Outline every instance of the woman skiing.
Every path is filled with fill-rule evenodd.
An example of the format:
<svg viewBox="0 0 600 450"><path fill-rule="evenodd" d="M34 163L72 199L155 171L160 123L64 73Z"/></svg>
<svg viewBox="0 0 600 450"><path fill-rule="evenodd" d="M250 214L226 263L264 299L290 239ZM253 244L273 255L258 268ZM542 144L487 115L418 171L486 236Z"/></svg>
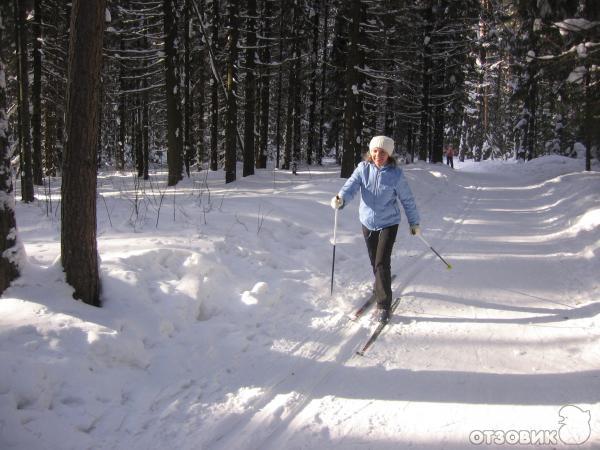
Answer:
<svg viewBox="0 0 600 450"><path fill-rule="evenodd" d="M385 136L376 136L371 139L367 156L357 167L336 196L331 199L331 206L335 209L341 209L360 191L359 219L361 223L369 257L375 278L375 295L381 323L389 321L392 300L391 279L391 255L401 217L397 199L401 202L409 222L411 235L420 235L419 217L414 198L403 172L398 166L393 156L394 140Z"/></svg>

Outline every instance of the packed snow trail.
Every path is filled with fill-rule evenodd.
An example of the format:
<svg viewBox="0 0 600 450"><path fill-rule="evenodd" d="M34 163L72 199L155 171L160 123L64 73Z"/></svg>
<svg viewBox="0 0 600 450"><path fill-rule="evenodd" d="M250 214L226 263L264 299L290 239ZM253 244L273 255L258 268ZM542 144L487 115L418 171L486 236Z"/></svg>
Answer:
<svg viewBox="0 0 600 450"><path fill-rule="evenodd" d="M409 235L405 220L401 225L393 254L394 292L403 299L389 326L363 358L354 355L374 328L369 312L355 323L346 317L371 293L372 276L358 220L357 199L340 213L337 239L334 296L329 295L333 214L328 202L343 182L336 166L289 172L258 170L256 175L225 186L221 172L197 174L166 191L166 173L154 172L149 183L138 186L129 174L101 173L98 233L104 308L98 309L73 301L59 264L59 224L43 202L17 205L17 220L29 260L22 275L0 299L0 448L5 449L281 449L425 449L512 448L598 448L600 444L600 295L597 275L600 271L600 173L581 171L582 161L549 156L524 164L510 162L456 163L457 169L421 163L405 167L420 210L425 238L454 266L451 271L418 239ZM548 446L530 446L526 440L546 439ZM561 426L559 413L576 422ZM61 184L53 182L55 196Z"/></svg>
<svg viewBox="0 0 600 450"><path fill-rule="evenodd" d="M334 325L339 343L330 337L328 352L308 356L297 371L276 388L242 427L230 430L222 445L213 447L246 449L375 448L463 449L476 444L483 432L495 431L495 446L512 430L528 430L515 445L529 447L528 437L556 447L564 445L558 436L560 407L571 404L591 413L591 429L596 431L580 448L595 448L600 441L600 388L598 315L600 307L597 275L598 230L571 221L587 211L577 209L598 192L598 175L573 174L533 183L521 182L516 174L463 174L461 190L449 188L444 203L447 207L425 217L424 229L456 269L448 272L426 251L403 257L402 242L393 266L401 269L395 292L404 296L400 314L366 361L352 357L360 334ZM581 232L586 239L572 241Z"/></svg>

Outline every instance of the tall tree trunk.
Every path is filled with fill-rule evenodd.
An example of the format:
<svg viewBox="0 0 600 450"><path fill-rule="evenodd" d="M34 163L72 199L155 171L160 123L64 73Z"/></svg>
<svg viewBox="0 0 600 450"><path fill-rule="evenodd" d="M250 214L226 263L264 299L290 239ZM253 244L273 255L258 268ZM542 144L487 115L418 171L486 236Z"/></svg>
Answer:
<svg viewBox="0 0 600 450"><path fill-rule="evenodd" d="M444 130L445 122L444 105L440 103L434 106L434 120L432 149L431 158L431 162L436 163L443 162L443 146Z"/></svg>
<svg viewBox="0 0 600 450"><path fill-rule="evenodd" d="M311 23L312 33L312 43L310 67L313 69L310 72L309 99L308 128L306 161L310 166L313 162L313 156L316 152L315 148L317 143L316 134L316 114L317 92L317 73L316 68L318 64L319 52L319 33L320 13L319 0L312 5L314 12Z"/></svg>
<svg viewBox="0 0 600 450"><path fill-rule="evenodd" d="M281 146L281 122L282 100L283 73L285 69L283 62L283 43L286 38L284 21L286 0L280 0L279 32L278 48L279 52L279 66L277 78L277 85L276 89L277 95L276 120L276 135L275 139L276 153L276 162L275 167L280 168Z"/></svg>
<svg viewBox="0 0 600 450"><path fill-rule="evenodd" d="M490 7L488 0L480 0L481 9L479 23L479 56L480 62L479 87L478 91L479 97L479 104L480 136L480 147L482 151L488 138L489 110L488 100L489 94L488 80L486 79L487 65L487 52L486 48L487 42L487 36L489 29L488 21L490 13L489 9Z"/></svg>
<svg viewBox="0 0 600 450"><path fill-rule="evenodd" d="M120 58L119 60L120 72L120 81L119 79L120 86L118 110L119 124L119 139L116 152L116 157L115 166L118 171L124 170L125 166L125 149L127 133L126 135L127 115L127 94L124 92L127 90L127 86L125 78L125 74L124 59ZM124 54L125 46L125 39L121 37L120 44L121 54Z"/></svg>
<svg viewBox="0 0 600 450"><path fill-rule="evenodd" d="M141 91L142 91L140 100L141 106L141 122L140 126L142 161L142 175L144 180L149 180L150 144L150 123L149 100L148 77L144 76L141 81ZM141 47L145 52L150 48L147 36L145 36L141 41ZM141 21L143 26L147 26L147 18Z"/></svg>
<svg viewBox="0 0 600 450"><path fill-rule="evenodd" d="M149 180L149 165L150 143L150 128L149 105L148 80L144 77L142 84L143 84L142 105L142 134L143 146L142 150L143 154L143 180Z"/></svg>
<svg viewBox="0 0 600 450"><path fill-rule="evenodd" d="M293 90L293 161L299 164L301 160L301 123L304 116L302 109L302 102L301 102L303 87L301 76L301 63L300 46L298 42L297 48L294 53L295 55L293 66L295 75L295 86Z"/></svg>
<svg viewBox="0 0 600 450"><path fill-rule="evenodd" d="M52 101L48 101L45 108L45 138L44 142L45 170L46 175L51 176L56 176L55 156L56 148L56 135L55 131L56 129L56 109L55 105Z"/></svg>
<svg viewBox="0 0 600 450"><path fill-rule="evenodd" d="M421 72L422 76L421 101L421 113L419 139L419 159L426 162L429 151L429 124L431 108L429 104L429 97L431 85L431 26L429 22L426 26L425 39L426 43L423 47L423 63ZM429 20L431 20L431 14L429 14Z"/></svg>
<svg viewBox="0 0 600 450"><path fill-rule="evenodd" d="M70 29L71 33L68 72L67 122L68 138L64 158L64 170L61 191L62 195L61 210L61 256L67 282L74 287L74 297L94 306L100 306L100 289L96 235L96 160L98 125L97 119L99 98L105 12L105 0L98 0L92 4L79 0L73 0Z"/></svg>
<svg viewBox="0 0 600 450"><path fill-rule="evenodd" d="M63 110L57 105L59 94L63 94L61 87L57 84L58 75L52 73L47 76L46 91L47 89L47 99L44 104L44 119L45 123L44 130L44 152L45 174L49 176L56 176L57 172L58 156L58 146L57 140L58 132L57 127L59 122L58 118L59 112ZM50 29L46 35L49 44L58 47L62 37L61 28L61 15L62 9L58 2L55 2L52 9L49 13L50 18L49 21Z"/></svg>
<svg viewBox="0 0 600 450"><path fill-rule="evenodd" d="M425 10L425 26L422 64L422 81L421 104L420 122L419 157L420 160L427 160L429 155L429 148L430 138L429 134L430 126L430 100L431 68L432 64L431 57L432 21L432 9L431 0L429 0L429 5Z"/></svg>
<svg viewBox="0 0 600 450"><path fill-rule="evenodd" d="M42 28L41 24L42 20L41 0L34 0L34 12L35 14L32 28L33 40L33 73L32 98L32 115L33 151L33 181L35 185L43 185L42 141L41 118L41 100L42 78L42 50L41 46L42 38Z"/></svg>
<svg viewBox="0 0 600 450"><path fill-rule="evenodd" d="M269 68L271 61L270 43L269 40L271 34L269 18L271 14L270 0L265 0L263 10L263 28L261 33L265 41L262 46L261 55L261 63L264 65L261 67L260 90L260 115L259 138L259 147L256 162L256 168L266 168L267 164L268 133L269 127L270 99L270 76L271 72Z"/></svg>
<svg viewBox="0 0 600 450"><path fill-rule="evenodd" d="M591 79L589 62L585 66L586 70L584 78L584 91L585 95L584 112L584 124L583 128L584 132L584 137L586 149L585 158L585 171L591 171L591 152L593 143L592 134L592 128L594 125L592 111L592 107L593 95L591 91L590 84Z"/></svg>
<svg viewBox="0 0 600 450"><path fill-rule="evenodd" d="M435 96L435 101L433 109L433 126L431 152L431 162L436 163L443 162L444 131L446 122L445 111L445 99L449 96L447 90L446 69L448 61L446 57L438 56L435 60L435 69L432 71L436 74L432 77L433 83L432 90Z"/></svg>
<svg viewBox="0 0 600 450"><path fill-rule="evenodd" d="M4 292L11 282L20 275L19 260L19 254L24 251L18 243L17 230L14 206L15 202L13 189L8 128L7 101L4 55L6 41L3 34L8 12L8 5L3 3L0 7L0 195L0 295Z"/></svg>
<svg viewBox="0 0 600 450"><path fill-rule="evenodd" d="M327 47L328 49L329 29L328 23L329 21L329 2L324 0L323 27L322 53L321 68L321 77L320 100L319 129L319 138L316 153L317 164L321 165L323 156L324 129L325 107L325 87L327 76L328 54Z"/></svg>
<svg viewBox="0 0 600 450"><path fill-rule="evenodd" d="M285 170L289 170L294 162L294 157L293 153L294 145L294 123L296 90L299 88L295 62L298 55L298 45L297 30L299 8L297 6L297 0L294 0L292 9L288 12L291 14L290 23L290 27L291 35L288 37L292 45L290 55L290 60L287 61L287 105L285 120L285 131L284 154L282 168Z"/></svg>
<svg viewBox="0 0 600 450"><path fill-rule="evenodd" d="M415 153L414 150L414 136L413 125L411 121L409 120L406 124L406 133L407 139L406 144L407 154L410 155L410 162L414 162Z"/></svg>
<svg viewBox="0 0 600 450"><path fill-rule="evenodd" d="M236 67L238 51L238 38L239 34L238 25L238 19L239 13L238 6L235 0L230 0L228 6L228 14L227 61L226 98L226 114L225 137L226 144L225 153L225 183L236 181L237 145L237 116L236 83Z"/></svg>
<svg viewBox="0 0 600 450"><path fill-rule="evenodd" d="M34 201L34 192L32 164L31 128L29 94L29 76L27 50L27 40L26 21L27 13L25 0L15 0L15 16L18 58L19 110L19 139L21 151L21 193L23 202L28 203Z"/></svg>
<svg viewBox="0 0 600 450"><path fill-rule="evenodd" d="M180 87L181 83L178 60L178 50L176 46L177 34L177 6L174 0L164 0L163 4L165 40L164 44L165 54L165 82L167 110L167 152L168 174L168 186L174 186L182 179L183 167L183 134Z"/></svg>
<svg viewBox="0 0 600 450"><path fill-rule="evenodd" d="M529 114L529 120L527 130L528 134L527 145L527 161L537 157L536 150L536 145L537 107L537 82L535 76L536 69L534 68L536 63L532 63L528 69L531 81L528 90L526 103Z"/></svg>
<svg viewBox="0 0 600 450"><path fill-rule="evenodd" d="M296 85L293 65L290 61L288 69L288 81L287 102L287 106L285 120L285 138L284 145L282 169L289 170L293 162L292 157L293 140L294 110L294 90L297 88Z"/></svg>
<svg viewBox="0 0 600 450"><path fill-rule="evenodd" d="M217 81L213 77L211 80L211 142L210 167L212 171L218 170L219 156L218 150L219 140L219 86ZM211 41L214 51L215 58L217 57L219 46L219 2L216 0L212 0L212 16L211 37Z"/></svg>
<svg viewBox="0 0 600 450"><path fill-rule="evenodd" d="M361 4L360 0L351 0L349 13L350 21L350 34L349 51L346 68L346 82L345 91L346 105L344 113L345 122L344 133L344 147L342 156L341 177L346 178L350 177L355 167L357 158L361 151L360 138L361 138L362 106L358 74L357 67L360 63L359 46L361 14Z"/></svg>
<svg viewBox="0 0 600 450"><path fill-rule="evenodd" d="M256 79L255 75L256 35L256 0L247 0L246 47L246 58L245 67L246 71L245 86L244 139L243 176L254 175L254 154L255 122L254 120L256 105Z"/></svg>
<svg viewBox="0 0 600 450"><path fill-rule="evenodd" d="M534 60L530 58L529 52L537 53L534 25L536 14L536 8L535 3L529 2L518 3L521 9L519 12L522 18L522 24L517 44L521 63L524 68L519 81L519 91L524 96L521 117L518 126L520 131L519 142L517 153L517 157L521 159L528 160L534 158L535 140L535 123L537 90L536 83L536 64Z"/></svg>
<svg viewBox="0 0 600 450"><path fill-rule="evenodd" d="M134 142L134 146L137 169L137 176L141 178L144 172L143 138L142 111L142 98L138 97L136 100L135 112L133 116L133 134L135 137ZM141 82L137 84L141 87Z"/></svg>
<svg viewBox="0 0 600 450"><path fill-rule="evenodd" d="M197 43L198 49L192 53L193 61L193 65L197 70L195 90L196 95L191 97L195 100L196 125L197 143L196 159L198 170L202 170L204 161L206 156L206 149L204 135L206 126L205 121L205 112L206 80L205 63L209 57L208 45L203 38L202 42ZM204 11L204 2L200 0L199 5L200 11Z"/></svg>
<svg viewBox="0 0 600 450"><path fill-rule="evenodd" d="M184 146L184 160L185 170L188 177L190 176L190 165L192 164L194 156L194 147L192 141L192 127L193 105L191 90L192 75L191 56L192 51L191 34L192 27L191 14L191 0L185 0L184 11L184 79Z"/></svg>
<svg viewBox="0 0 600 450"><path fill-rule="evenodd" d="M394 132L394 118L395 114L394 101L394 82L391 78L385 82L385 96L384 123L384 134L395 139ZM386 62L386 70L393 74L394 57L391 49L389 32L385 31L384 51L385 59L390 62Z"/></svg>

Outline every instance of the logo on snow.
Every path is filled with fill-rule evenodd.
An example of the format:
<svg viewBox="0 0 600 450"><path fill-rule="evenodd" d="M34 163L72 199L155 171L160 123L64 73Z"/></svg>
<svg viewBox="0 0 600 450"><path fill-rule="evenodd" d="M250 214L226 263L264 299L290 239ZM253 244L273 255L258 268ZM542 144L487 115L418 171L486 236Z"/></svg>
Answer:
<svg viewBox="0 0 600 450"><path fill-rule="evenodd" d="M559 440L566 445L582 445L591 437L591 415L589 410L583 410L577 406L573 405L564 405L558 412L560 419L558 423L561 427L557 430L475 430L470 433L469 438L470 443L476 445L486 444L487 445L501 445L505 444L512 445L518 444L525 445L557 445Z"/></svg>
<svg viewBox="0 0 600 450"><path fill-rule="evenodd" d="M574 405L566 405L561 408L558 413L561 418L559 422L560 426L559 433L559 438L564 444L571 445L580 445L586 442L589 438L591 434L591 429L590 422L591 418L590 411L585 411Z"/></svg>

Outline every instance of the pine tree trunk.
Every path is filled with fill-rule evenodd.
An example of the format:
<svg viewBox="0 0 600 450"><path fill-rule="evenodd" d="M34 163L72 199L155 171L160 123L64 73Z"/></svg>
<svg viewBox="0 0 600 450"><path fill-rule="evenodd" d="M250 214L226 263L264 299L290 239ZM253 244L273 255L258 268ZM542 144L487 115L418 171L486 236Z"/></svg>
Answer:
<svg viewBox="0 0 600 450"><path fill-rule="evenodd" d="M592 112L592 107L593 95L590 88L591 77L590 72L590 66L589 63L585 65L586 71L584 78L584 91L585 95L584 112L584 120L583 133L586 147L585 160L585 171L591 171L591 152L593 139L592 138L592 128L594 124Z"/></svg>
<svg viewBox="0 0 600 450"><path fill-rule="evenodd" d="M528 134L527 145L527 161L537 157L536 150L536 136L537 114L537 82L535 78L535 70L533 64L529 66L530 78L530 83L527 96L527 107L529 111L529 120L527 130Z"/></svg>
<svg viewBox="0 0 600 450"><path fill-rule="evenodd" d="M67 122L68 138L64 158L64 170L61 191L62 195L61 210L61 256L67 282L74 287L74 297L94 306L100 306L100 289L96 235L96 161L98 126L99 98L105 13L105 0L98 0L92 5L82 0L73 0L70 28L71 32L68 72Z"/></svg>
<svg viewBox="0 0 600 450"><path fill-rule="evenodd" d="M55 132L56 128L56 108L54 102L48 101L45 108L45 142L44 146L45 168L45 173L50 176L56 176L56 170L54 158L56 151L56 136Z"/></svg>
<svg viewBox="0 0 600 450"><path fill-rule="evenodd" d="M219 87L217 81L213 77L211 80L211 131L210 129L211 141L210 168L213 172L218 169L219 161L219 154L218 150L219 140ZM219 41L219 2L214 0L213 0L211 41L216 59L219 47L218 43Z"/></svg>
<svg viewBox="0 0 600 450"><path fill-rule="evenodd" d="M344 113L345 120L344 135L344 147L342 156L341 173L341 177L348 178L354 170L356 163L356 154L360 155L361 150L360 146L361 126L362 119L361 114L362 107L358 74L356 68L360 63L359 46L361 11L360 0L351 0L350 9L350 36L349 51L346 69L346 82L345 91L346 105Z"/></svg>
<svg viewBox="0 0 600 450"><path fill-rule="evenodd" d="M293 93L293 160L297 166L301 160L301 123L304 116L302 109L302 102L301 102L303 87L302 81L300 76L301 72L301 57L299 48L297 48L294 53L296 57L293 65L294 69L295 77Z"/></svg>
<svg viewBox="0 0 600 450"><path fill-rule="evenodd" d="M277 99L276 116L276 133L275 140L276 154L275 163L276 169L280 167L281 152L282 122L281 118L282 114L283 92L283 75L285 68L285 64L280 64L279 66L278 70L276 92ZM278 51L280 63L283 61L283 56L284 40L287 38L285 28L284 17L288 11L284 11L285 0L280 1L281 6L279 20L279 30Z"/></svg>
<svg viewBox="0 0 600 450"><path fill-rule="evenodd" d="M444 127L445 125L444 108L443 104L440 103L435 106L434 111L434 123L431 162L436 163L443 162L443 149Z"/></svg>
<svg viewBox="0 0 600 450"><path fill-rule="evenodd" d="M246 58L245 67L246 71L245 86L245 102L244 125L244 145L243 168L243 177L253 175L255 162L254 157L255 122L256 84L255 70L256 40L256 0L247 0L247 4L246 43Z"/></svg>
<svg viewBox="0 0 600 450"><path fill-rule="evenodd" d="M46 100L44 103L44 166L45 174L49 176L56 176L57 172L57 138L58 110L56 98L58 97L59 87L56 82L56 75L52 74L47 75L46 82ZM60 41L60 28L61 10L57 2L56 4L48 6L48 24L51 28L46 34L47 45L52 45L57 46Z"/></svg>
<svg viewBox="0 0 600 450"><path fill-rule="evenodd" d="M182 179L183 169L183 130L180 89L181 81L179 73L178 54L178 50L176 46L177 34L177 8L174 0L163 0L164 25L165 39L164 45L165 53L165 83L167 110L167 152L168 174L168 186L174 186Z"/></svg>
<svg viewBox="0 0 600 450"><path fill-rule="evenodd" d="M206 149L204 135L206 126L205 121L205 104L204 106L206 91L206 79L204 66L209 57L208 47L203 38L202 42L197 44L200 48L192 54L194 67L197 67L197 81L196 89L195 101L197 144L196 158L198 170L202 170L204 161L206 157ZM199 5L200 11L204 11L204 5L202 0Z"/></svg>
<svg viewBox="0 0 600 450"><path fill-rule="evenodd" d="M394 138L394 102L393 98L394 92L394 81L390 78L385 84L385 98L384 125L384 134ZM384 51L385 59L389 61L386 65L386 70L390 71L390 73L393 73L393 65L394 57L390 47L390 38L387 32L385 32Z"/></svg>
<svg viewBox="0 0 600 450"><path fill-rule="evenodd" d="M18 244L16 222L14 207L15 202L13 189L8 130L7 99L6 83L0 81L0 200L0 295L4 292L11 282L20 275L18 260L18 255L20 251ZM8 5L3 3L0 7L0 80L6 79L4 57L6 40L3 34L8 12Z"/></svg>
<svg viewBox="0 0 600 450"><path fill-rule="evenodd" d="M294 138L294 113L296 89L298 89L296 67L294 61L297 56L297 32L298 14L297 1L294 0L292 9L288 13L282 10L282 14L291 14L290 21L290 28L291 35L288 37L292 44L291 50L289 54L290 60L286 62L287 70L287 106L285 118L285 134L284 149L282 169L286 170L290 170L294 162L293 158Z"/></svg>
<svg viewBox="0 0 600 450"><path fill-rule="evenodd" d="M319 124L319 139L316 154L317 165L321 165L323 156L324 132L325 106L325 88L327 76L328 53L327 50L329 35L329 29L328 25L329 21L329 1L324 1L323 28L322 52L321 71L320 105Z"/></svg>
<svg viewBox="0 0 600 450"><path fill-rule="evenodd" d="M319 3L315 2L313 6L315 12L312 18L311 26L313 35L312 42L310 79L309 96L310 100L309 104L308 123L308 134L307 141L306 161L309 166L313 163L313 156L316 152L316 146L317 142L316 135L316 114L317 92L317 83L316 68L318 63L319 51L319 24L320 20L319 13Z"/></svg>
<svg viewBox="0 0 600 450"><path fill-rule="evenodd" d="M433 126L431 152L431 162L436 163L443 162L444 130L446 121L444 100L448 95L446 85L447 81L446 76L447 59L438 56L435 61L435 65L432 90L437 98L433 110Z"/></svg>
<svg viewBox="0 0 600 450"><path fill-rule="evenodd" d="M15 17L18 54L17 58L18 62L19 106L19 139L21 151L21 193L23 202L28 203L34 201L34 192L32 164L31 128L29 94L29 76L27 50L27 40L26 21L27 13L25 0L15 0Z"/></svg>
<svg viewBox="0 0 600 450"><path fill-rule="evenodd" d="M269 123L270 103L270 72L269 65L271 61L270 44L269 40L270 32L270 27L266 23L271 14L270 1L263 1L263 27L261 35L264 36L265 41L263 44L261 54L261 62L263 65L261 69L260 88L260 109L259 142L256 163L256 168L266 168L267 164L268 138Z"/></svg>
<svg viewBox="0 0 600 450"><path fill-rule="evenodd" d="M137 172L137 176L142 179L144 172L143 138L142 111L142 103L141 98L138 98L136 102L136 110L134 114L134 120L133 118L134 128L133 128L135 139L135 144L134 146L136 158ZM141 83L136 83L139 84L141 87Z"/></svg>
<svg viewBox="0 0 600 450"><path fill-rule="evenodd" d="M479 81L479 110L480 130L481 136L480 141L480 148L483 150L485 143L487 142L488 136L489 111L488 106L488 84L485 76L487 60L487 54L486 47L484 44L487 40L487 36L489 28L488 20L489 14L489 2L486 0L481 0L481 10L479 24L479 38L480 42L479 49L479 55L481 67Z"/></svg>
<svg viewBox="0 0 600 450"><path fill-rule="evenodd" d="M425 10L425 31L424 36L425 42L423 46L423 55L422 68L421 72L422 76L421 107L420 120L419 159L424 161L428 159L429 153L429 146L430 138L429 134L430 110L430 95L431 73L431 60L432 18L431 3Z"/></svg>
<svg viewBox="0 0 600 450"><path fill-rule="evenodd" d="M228 58L227 63L226 94L226 114L225 137L226 144L225 151L225 182L229 183L236 180L237 145L237 111L236 88L236 67L238 51L238 19L239 13L236 1L230 0L228 7L228 22L227 51Z"/></svg>
<svg viewBox="0 0 600 450"><path fill-rule="evenodd" d="M120 68L120 87L118 111L119 119L119 140L116 153L116 170L121 171L125 169L125 148L126 140L127 110L127 98L125 92L127 88L125 77L125 72L124 61L120 60L119 62ZM120 46L121 54L124 54L125 46L125 40L121 38Z"/></svg>
<svg viewBox="0 0 600 450"><path fill-rule="evenodd" d="M34 0L34 7L35 15L32 28L33 40L33 74L32 99L32 114L33 152L33 181L35 185L43 185L42 141L41 118L41 100L42 78L42 50L41 45L42 37L41 16L42 18L41 4L41 0Z"/></svg>
<svg viewBox="0 0 600 450"><path fill-rule="evenodd" d="M286 107L285 125L285 138L284 145L282 169L286 170L290 170L292 163L293 131L294 97L294 90L296 87L293 65L289 62L288 75L287 108Z"/></svg>
<svg viewBox="0 0 600 450"><path fill-rule="evenodd" d="M407 154L410 155L410 162L414 162L415 157L414 144L414 138L413 125L409 120L406 125L407 146L406 151L407 149Z"/></svg>
<svg viewBox="0 0 600 450"><path fill-rule="evenodd" d="M190 0L185 0L184 11L184 78L184 134L184 161L185 171L188 177L190 176L190 166L193 161L194 153L193 151L194 147L192 141L192 127L193 105L191 90L192 75L191 56L192 51L191 36L191 10L192 6Z"/></svg>
<svg viewBox="0 0 600 450"><path fill-rule="evenodd" d="M142 101L142 119L143 159L143 180L149 180L149 168L150 140L150 128L149 105L148 80L144 77L142 84L143 88Z"/></svg>

